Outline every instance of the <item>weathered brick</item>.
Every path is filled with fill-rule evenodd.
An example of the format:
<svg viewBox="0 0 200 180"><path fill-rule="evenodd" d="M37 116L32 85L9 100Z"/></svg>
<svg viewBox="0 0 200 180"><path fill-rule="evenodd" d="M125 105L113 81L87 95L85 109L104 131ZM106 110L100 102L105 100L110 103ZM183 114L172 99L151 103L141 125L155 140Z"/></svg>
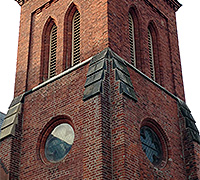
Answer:
<svg viewBox="0 0 200 180"><path fill-rule="evenodd" d="M200 177L199 170L200 165L199 156L200 152L199 145L190 139L185 124L184 118L180 113L177 103L178 98L185 101L178 45L175 14L176 7L173 7L175 0L128 0L124 1L116 0L74 0L73 4L68 0L26 0L21 8L21 15L15 89L15 97L25 93L22 103L22 111L20 115L15 137L4 138L0 143L0 157L8 171L10 179L132 179L188 179L189 175L193 179ZM42 40L44 28L47 21L52 17L57 27L57 47L56 74L60 75L65 70L68 51L66 41L67 24L66 17L72 18L72 14L68 13L74 5L81 14L80 22L81 62L88 62L47 84L41 84L41 72ZM53 123L59 122L59 118L64 119L71 124L75 132L75 138L72 148L67 156L61 161L57 163L51 163L45 158L43 140L50 132L49 127ZM102 92L84 101L83 97L89 64L88 59L105 49L109 52L105 56L106 67L103 78L101 76ZM163 153L164 159L161 165L154 166L143 152L140 137L140 127L146 124L154 123L157 128L155 131L163 136L160 140L163 145ZM113 58L120 59L126 64L130 77L136 96L137 102L120 92L120 84L123 79L117 79L113 63ZM155 25L157 40L156 83L150 79L150 71L148 43L148 28L149 24ZM136 47L137 69L131 66L130 53L128 14L131 7L138 20L136 28Z"/></svg>

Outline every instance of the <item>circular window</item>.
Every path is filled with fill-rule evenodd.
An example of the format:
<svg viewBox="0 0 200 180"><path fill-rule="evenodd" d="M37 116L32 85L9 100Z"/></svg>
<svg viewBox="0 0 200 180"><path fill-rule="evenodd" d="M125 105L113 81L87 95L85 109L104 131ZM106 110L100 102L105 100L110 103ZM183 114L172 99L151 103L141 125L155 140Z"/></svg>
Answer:
<svg viewBox="0 0 200 180"><path fill-rule="evenodd" d="M45 153L44 151L46 159L51 162L58 162L62 160L69 152L72 146L74 139L74 131L72 127L72 126L67 123L64 123L57 125L51 132L48 136L45 143L45 149L44 147Z"/></svg>
<svg viewBox="0 0 200 180"><path fill-rule="evenodd" d="M162 144L157 134L151 128L147 126L143 126L140 131L140 137L142 144L142 148L148 158L153 165L159 165L163 158Z"/></svg>

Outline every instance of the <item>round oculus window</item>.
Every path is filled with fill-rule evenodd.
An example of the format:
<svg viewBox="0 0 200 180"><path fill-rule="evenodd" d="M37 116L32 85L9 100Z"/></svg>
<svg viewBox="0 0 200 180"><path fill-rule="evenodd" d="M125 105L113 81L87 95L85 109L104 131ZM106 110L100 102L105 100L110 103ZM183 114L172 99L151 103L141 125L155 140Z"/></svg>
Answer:
<svg viewBox="0 0 200 180"><path fill-rule="evenodd" d="M62 160L69 152L72 146L74 139L74 131L72 127L72 126L67 123L62 123L55 127L51 133L49 135L46 140L45 147L45 156L49 162L58 162Z"/></svg>
<svg viewBox="0 0 200 180"><path fill-rule="evenodd" d="M151 128L147 126L143 126L140 131L140 137L142 144L142 148L148 158L153 165L157 165L161 162L163 157L162 146L161 142L158 136Z"/></svg>

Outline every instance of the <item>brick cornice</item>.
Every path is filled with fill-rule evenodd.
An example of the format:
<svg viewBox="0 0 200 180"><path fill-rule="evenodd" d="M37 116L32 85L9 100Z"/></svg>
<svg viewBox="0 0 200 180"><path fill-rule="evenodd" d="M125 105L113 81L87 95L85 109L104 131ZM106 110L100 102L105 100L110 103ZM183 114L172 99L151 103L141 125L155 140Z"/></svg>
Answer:
<svg viewBox="0 0 200 180"><path fill-rule="evenodd" d="M165 1L176 11L183 5L181 4L176 0L163 0ZM25 2L27 0L15 0L21 7Z"/></svg>
<svg viewBox="0 0 200 180"><path fill-rule="evenodd" d="M183 5L181 4L176 0L163 0L165 1L176 11Z"/></svg>
<svg viewBox="0 0 200 180"><path fill-rule="evenodd" d="M21 6L24 4L24 0L14 0Z"/></svg>
<svg viewBox="0 0 200 180"><path fill-rule="evenodd" d="M183 5L181 4L176 0L162 0L164 1L175 11L176 11ZM150 5L151 6L159 12L161 11L159 10L158 10L154 4L151 4L153 3L149 0L144 0L146 4Z"/></svg>

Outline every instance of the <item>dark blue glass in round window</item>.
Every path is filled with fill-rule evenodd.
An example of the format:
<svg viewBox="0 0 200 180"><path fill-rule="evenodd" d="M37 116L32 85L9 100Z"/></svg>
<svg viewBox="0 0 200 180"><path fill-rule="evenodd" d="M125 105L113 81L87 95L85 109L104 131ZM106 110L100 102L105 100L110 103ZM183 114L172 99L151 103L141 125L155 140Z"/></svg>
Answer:
<svg viewBox="0 0 200 180"><path fill-rule="evenodd" d="M152 164L157 165L162 161L163 155L162 149L162 145L159 138L155 132L150 128L147 126L143 126L140 131L140 137L142 144L142 148L148 158Z"/></svg>
<svg viewBox="0 0 200 180"><path fill-rule="evenodd" d="M45 145L45 155L48 161L53 162L58 162L62 160L69 152L72 146L74 139L74 131L72 127L67 123L62 123L54 128L53 130L47 138Z"/></svg>

